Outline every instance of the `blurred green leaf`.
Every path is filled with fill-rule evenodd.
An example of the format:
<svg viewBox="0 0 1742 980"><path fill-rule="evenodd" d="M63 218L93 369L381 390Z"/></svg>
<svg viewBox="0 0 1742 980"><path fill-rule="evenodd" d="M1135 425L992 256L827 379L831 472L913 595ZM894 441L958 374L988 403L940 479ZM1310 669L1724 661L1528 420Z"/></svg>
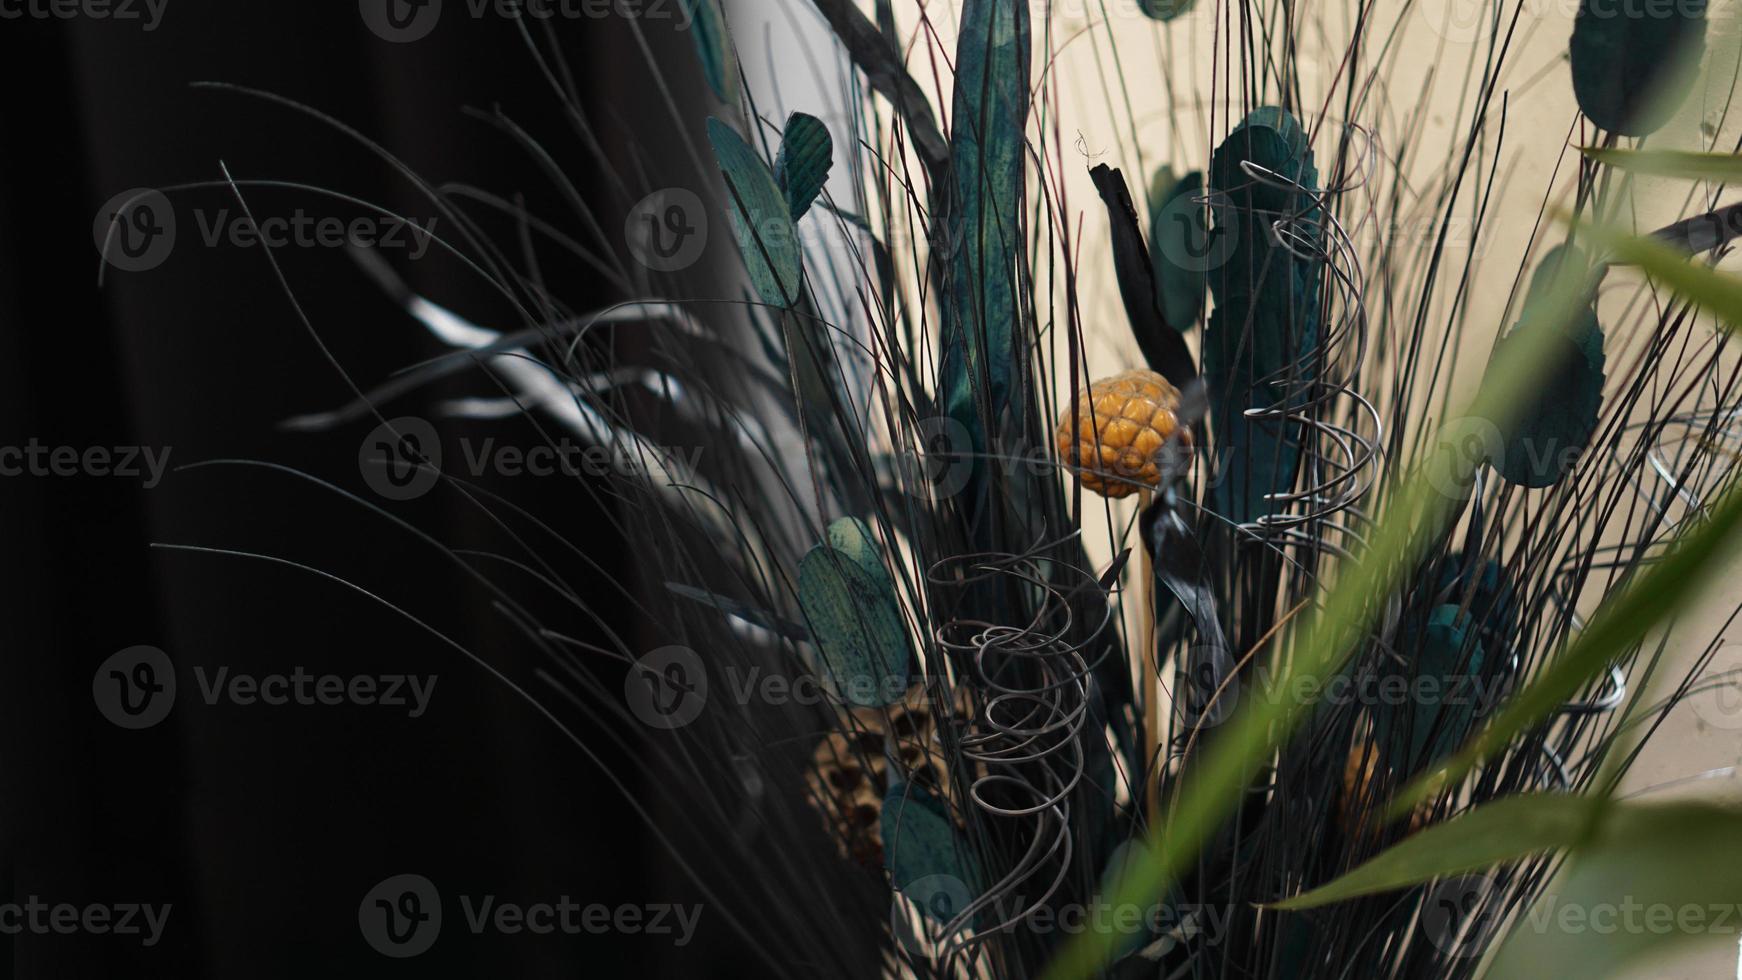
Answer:
<svg viewBox="0 0 1742 980"><path fill-rule="evenodd" d="M1581 0L1570 43L1570 58L1574 92L1582 112L1604 130L1631 136L1643 136L1661 127L1679 107L1697 75L1703 49L1706 26L1706 0L1678 0L1662 3L1637 3L1614 0Z"/></svg>
<svg viewBox="0 0 1742 980"><path fill-rule="evenodd" d="M1534 795L1502 799L1415 834L1330 884L1270 906L1281 911L1298 911L1474 872L1543 852L1569 851L1568 871L1530 908L1517 916L1489 974L1494 977L1604 976L1682 942L1719 938L1732 943L1742 928L1742 809L1705 803L1604 804L1596 798L1559 795Z"/></svg>
<svg viewBox="0 0 1742 980"><path fill-rule="evenodd" d="M732 81L735 75L735 56L718 0L682 0L685 11L691 23L691 30L706 79L719 100L729 103Z"/></svg>
<svg viewBox="0 0 1742 980"><path fill-rule="evenodd" d="M1529 795L1502 799L1416 833L1330 883L1267 907L1285 911L1297 911L1428 882L1433 879L1475 871L1534 853L1571 847L1587 830L1597 806L1590 798L1564 795Z"/></svg>
<svg viewBox="0 0 1742 980"><path fill-rule="evenodd" d="M1572 855L1567 871L1532 908L1521 914L1496 958L1491 975L1499 978L1545 976L1602 977L1660 956L1685 943L1721 941L1733 947L1742 931L1742 811L1727 805L1687 802L1660 804L1617 804L1607 809L1589 837Z"/></svg>
<svg viewBox="0 0 1742 980"><path fill-rule="evenodd" d="M1742 155L1714 153L1656 150L1630 150L1583 146L1580 151L1588 158L1635 174L1728 182L1742 181Z"/></svg>
<svg viewBox="0 0 1742 980"><path fill-rule="evenodd" d="M1598 225L1580 225L1581 232L1607 250L1610 262L1637 265L1654 278L1685 298L1711 312L1731 327L1742 323L1742 279L1714 271L1710 267L1689 261L1687 256L1656 240L1629 235Z"/></svg>

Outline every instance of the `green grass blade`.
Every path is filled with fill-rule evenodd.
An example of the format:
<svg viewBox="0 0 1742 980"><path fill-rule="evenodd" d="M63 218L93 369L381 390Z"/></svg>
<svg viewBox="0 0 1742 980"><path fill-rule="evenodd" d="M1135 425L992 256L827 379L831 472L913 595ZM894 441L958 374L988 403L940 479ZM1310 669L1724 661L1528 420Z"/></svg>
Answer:
<svg viewBox="0 0 1742 980"><path fill-rule="evenodd" d="M1589 159L1638 175L1735 182L1742 181L1742 155L1715 153L1657 150L1630 150L1583 146L1580 151Z"/></svg>
<svg viewBox="0 0 1742 980"><path fill-rule="evenodd" d="M1742 322L1742 279L1716 271L1707 266L1689 261L1686 256L1656 240L1629 235L1596 225L1581 226L1581 231L1607 249L1609 262L1640 266L1650 276L1685 298L1711 312L1731 327Z"/></svg>
<svg viewBox="0 0 1742 980"><path fill-rule="evenodd" d="M1499 800L1449 821L1423 829L1327 885L1267 907L1285 911L1308 909L1363 896L1420 884L1442 877L1470 872L1538 852L1572 847L1588 829L1596 806L1592 799L1558 794L1535 794Z"/></svg>

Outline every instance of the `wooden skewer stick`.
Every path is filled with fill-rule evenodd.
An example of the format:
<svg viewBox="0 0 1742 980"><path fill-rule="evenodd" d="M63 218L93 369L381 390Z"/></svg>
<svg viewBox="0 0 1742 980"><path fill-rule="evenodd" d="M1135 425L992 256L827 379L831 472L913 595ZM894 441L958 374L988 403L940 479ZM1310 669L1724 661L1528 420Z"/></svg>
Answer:
<svg viewBox="0 0 1742 980"><path fill-rule="evenodd" d="M1139 574L1141 578L1140 594L1142 603L1140 630L1141 643L1140 658L1140 687L1145 699L1145 730L1147 734L1143 761L1146 766L1151 759L1160 758L1159 749L1162 741L1163 719L1159 664L1156 660L1155 579L1151 555L1147 542L1139 540ZM1145 809L1152 823L1158 816L1158 804L1155 781L1150 780L1146 771L1143 783L1147 797ZM1146 490L1139 494L1138 503L1140 516L1149 508L1153 494Z"/></svg>

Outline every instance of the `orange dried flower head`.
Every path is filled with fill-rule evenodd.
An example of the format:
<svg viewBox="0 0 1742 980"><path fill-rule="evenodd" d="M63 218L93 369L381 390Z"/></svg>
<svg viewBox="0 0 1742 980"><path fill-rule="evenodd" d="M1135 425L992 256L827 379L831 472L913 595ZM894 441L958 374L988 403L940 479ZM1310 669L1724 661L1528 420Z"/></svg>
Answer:
<svg viewBox="0 0 1742 980"><path fill-rule="evenodd" d="M1063 418L1056 433L1057 450L1065 465L1078 472L1085 487L1110 498L1121 498L1143 489L1156 487L1161 479L1162 449L1178 431L1178 450L1188 453L1192 443L1189 427L1182 432L1177 415L1181 393L1163 376L1150 370L1132 370L1094 383L1077 398L1077 415Z"/></svg>

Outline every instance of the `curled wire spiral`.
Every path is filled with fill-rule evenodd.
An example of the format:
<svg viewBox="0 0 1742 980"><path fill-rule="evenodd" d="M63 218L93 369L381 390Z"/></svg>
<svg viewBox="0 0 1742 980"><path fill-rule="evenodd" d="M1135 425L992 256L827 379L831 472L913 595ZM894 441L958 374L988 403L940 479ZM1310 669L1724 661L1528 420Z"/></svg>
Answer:
<svg viewBox="0 0 1742 980"><path fill-rule="evenodd" d="M1239 165L1249 179L1309 199L1311 203L1294 213L1272 215L1269 227L1273 242L1297 258L1323 266L1333 293L1325 308L1336 314L1322 340L1278 371L1256 380L1276 393L1273 405L1246 409L1245 417L1298 435L1306 477L1299 491L1266 494L1276 509L1241 527L1244 532L1279 546L1292 545L1341 553L1325 531L1338 531L1340 539L1358 541L1362 538L1355 525L1367 522L1359 506L1379 478L1383 421L1374 405L1355 386L1367 349L1368 318L1362 289L1363 271L1354 238L1328 207L1332 198L1366 185L1380 158L1377 137L1361 126L1349 124L1359 146L1348 179L1321 191L1247 160Z"/></svg>
<svg viewBox="0 0 1742 980"><path fill-rule="evenodd" d="M1032 832L1025 851L1009 870L942 928L946 960L1010 928L1046 905L1063 885L1071 868L1073 851L1071 798L1085 771L1084 734L1090 720L1091 672L1114 647L1101 641L1115 614L1104 587L1090 571L1052 556L1055 547L1041 546L1026 554L984 553L955 556L935 563L928 572L929 584L940 589L987 589L1033 597L1027 622L1016 626L970 618L948 618L936 630L937 643L959 663L971 663L981 705L972 728L959 745L975 776L968 790L973 805L989 816L1031 821ZM1100 644L1102 655L1091 663L1086 651ZM1012 897L1024 897L1022 908L1013 908ZM1085 623L1078 614L1084 610L1095 610Z"/></svg>

